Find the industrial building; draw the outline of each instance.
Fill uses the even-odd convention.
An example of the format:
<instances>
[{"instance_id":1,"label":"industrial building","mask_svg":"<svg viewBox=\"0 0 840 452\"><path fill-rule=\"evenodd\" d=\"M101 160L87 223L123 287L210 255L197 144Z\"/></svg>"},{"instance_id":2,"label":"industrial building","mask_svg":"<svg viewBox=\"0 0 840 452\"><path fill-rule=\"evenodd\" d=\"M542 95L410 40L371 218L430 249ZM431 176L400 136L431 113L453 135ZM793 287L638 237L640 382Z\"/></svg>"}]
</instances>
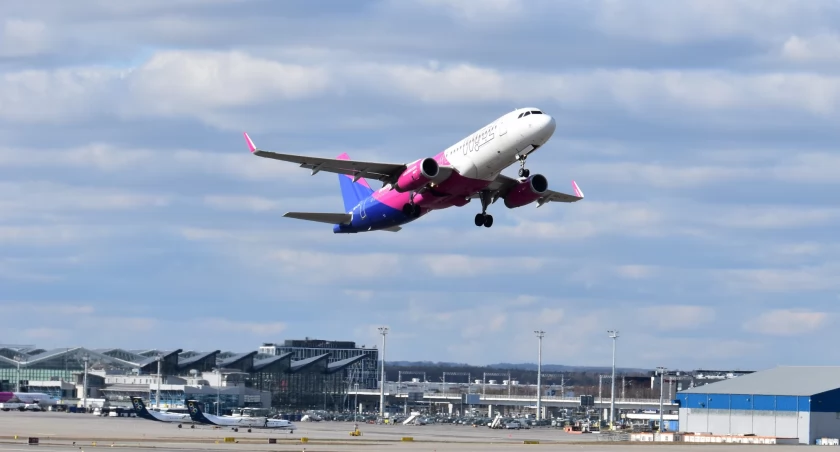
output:
<instances>
[{"instance_id":1,"label":"industrial building","mask_svg":"<svg viewBox=\"0 0 840 452\"><path fill-rule=\"evenodd\" d=\"M351 387L370 388L371 382L358 381L363 375L375 374L377 365L377 349L356 348L353 342L313 341L330 346L294 348L291 344L265 354L258 350L241 353L214 351L96 349L74 347L46 350L31 346L0 346L0 391L43 392L59 398L67 405L104 406L130 406L130 396L138 396L170 408L183 407L187 398L200 400L214 412L245 407L271 407L282 410L327 409L340 409L348 405L347 392Z\"/></svg>"},{"instance_id":2,"label":"industrial building","mask_svg":"<svg viewBox=\"0 0 840 452\"><path fill-rule=\"evenodd\" d=\"M783 367L752 373L681 391L676 395L679 402L679 428L681 432L708 433L715 435L751 435L784 438L797 438L801 444L814 444L817 438L840 438L840 367L806 367Z\"/></svg>"}]
</instances>

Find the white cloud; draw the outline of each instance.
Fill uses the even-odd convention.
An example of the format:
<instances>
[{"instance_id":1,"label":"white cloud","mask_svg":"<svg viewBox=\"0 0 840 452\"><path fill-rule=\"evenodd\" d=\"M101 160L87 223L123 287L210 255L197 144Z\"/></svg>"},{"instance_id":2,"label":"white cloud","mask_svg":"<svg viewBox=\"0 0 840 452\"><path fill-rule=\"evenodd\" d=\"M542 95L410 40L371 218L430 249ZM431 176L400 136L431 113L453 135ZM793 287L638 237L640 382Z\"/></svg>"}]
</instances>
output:
<instances>
[{"instance_id":1,"label":"white cloud","mask_svg":"<svg viewBox=\"0 0 840 452\"><path fill-rule=\"evenodd\" d=\"M132 193L113 189L69 186L47 182L41 183L16 183L6 182L0 184L0 209L6 215L20 211L31 212L47 212L54 213L62 211L97 210L122 210L149 207L163 207L168 205L170 201L167 196Z\"/></svg>"},{"instance_id":2,"label":"white cloud","mask_svg":"<svg viewBox=\"0 0 840 452\"><path fill-rule=\"evenodd\" d=\"M526 273L539 270L549 262L547 259L524 257L508 257L502 258L453 254L446 255L428 255L421 257L422 261L433 275L439 277L459 278L504 273L502 274Z\"/></svg>"},{"instance_id":3,"label":"white cloud","mask_svg":"<svg viewBox=\"0 0 840 452\"><path fill-rule=\"evenodd\" d=\"M459 19L465 19L472 22L482 22L508 20L519 18L521 13L523 13L525 4L520 0L482 0L480 3L473 0L414 0L419 4L431 8L439 8ZM396 0L395 3L401 3L405 0Z\"/></svg>"},{"instance_id":4,"label":"white cloud","mask_svg":"<svg viewBox=\"0 0 840 452\"><path fill-rule=\"evenodd\" d=\"M658 306L650 306L637 309L636 322L641 325L651 326L660 331L672 331L688 329L696 329L705 326L715 319L715 309L707 306L675 305L660 305Z\"/></svg>"},{"instance_id":5,"label":"white cloud","mask_svg":"<svg viewBox=\"0 0 840 452\"><path fill-rule=\"evenodd\" d=\"M824 326L828 318L828 314L823 312L816 312L800 310L781 309L766 312L753 319L751 319L744 323L744 329L748 331L769 335L780 336L793 336L814 333Z\"/></svg>"},{"instance_id":6,"label":"white cloud","mask_svg":"<svg viewBox=\"0 0 840 452\"><path fill-rule=\"evenodd\" d=\"M282 333L287 329L287 325L283 322L248 322L236 321L220 318L205 318L195 320L212 331L218 331L227 332L235 334L246 334L263 338L267 336L277 335Z\"/></svg>"},{"instance_id":7,"label":"white cloud","mask_svg":"<svg viewBox=\"0 0 840 452\"><path fill-rule=\"evenodd\" d=\"M17 121L78 121L91 116L118 114L125 118L171 116L197 118L222 128L235 128L243 117L233 113L235 109L303 99L331 92L404 98L423 103L441 104L472 102L528 103L553 100L573 109L615 109L667 118L670 111L759 111L769 108L797 111L819 116L834 116L840 100L840 76L803 73L741 73L723 70L676 70L600 69L554 73L512 72L462 63L434 69L420 65L357 62L337 67L326 61L306 66L284 63L239 52L163 51L154 54L145 62L129 70L98 67L65 68L52 71L34 70L6 73L0 79L0 118Z\"/></svg>"},{"instance_id":8,"label":"white cloud","mask_svg":"<svg viewBox=\"0 0 840 452\"><path fill-rule=\"evenodd\" d=\"M37 55L44 52L49 49L51 45L49 33L45 23L37 20L26 20L15 18L7 18L0 26L0 57L16 57Z\"/></svg>"},{"instance_id":9,"label":"white cloud","mask_svg":"<svg viewBox=\"0 0 840 452\"><path fill-rule=\"evenodd\" d=\"M757 293L797 293L830 290L840 287L840 281L836 277L840 268L835 264L826 264L788 268L768 268L725 270L713 271L723 283L735 290Z\"/></svg>"},{"instance_id":10,"label":"white cloud","mask_svg":"<svg viewBox=\"0 0 840 452\"><path fill-rule=\"evenodd\" d=\"M706 221L714 225L729 228L762 229L789 229L818 226L825 226L836 224L840 218L840 209L778 206L750 206L746 205L719 210L716 215L710 216Z\"/></svg>"},{"instance_id":11,"label":"white cloud","mask_svg":"<svg viewBox=\"0 0 840 452\"><path fill-rule=\"evenodd\" d=\"M704 0L661 1L657 0L636 0L629 2L618 0L603 0L586 4L593 15L595 25L603 32L616 36L644 39L671 45L732 38L750 38L760 40L787 33L792 29L807 29L821 23L828 25L836 10L835 4L827 0L817 0L806 2L795 0L777 0L770 2L747 0L710 1Z\"/></svg>"},{"instance_id":12,"label":"white cloud","mask_svg":"<svg viewBox=\"0 0 840 452\"><path fill-rule=\"evenodd\" d=\"M644 265L620 265L615 268L617 274L623 278L634 279L648 279L656 275L658 268L654 266Z\"/></svg>"},{"instance_id":13,"label":"white cloud","mask_svg":"<svg viewBox=\"0 0 840 452\"><path fill-rule=\"evenodd\" d=\"M798 62L806 61L840 61L840 37L833 34L824 34L806 37L792 36L785 41L781 50L781 54L783 58Z\"/></svg>"},{"instance_id":14,"label":"white cloud","mask_svg":"<svg viewBox=\"0 0 840 452\"><path fill-rule=\"evenodd\" d=\"M157 53L130 74L128 88L143 110L167 114L191 114L197 109L208 109L257 105L291 99L297 99L322 93L330 83L328 74L323 69L286 64L254 57L237 51L227 52L166 51Z\"/></svg>"},{"instance_id":15,"label":"white cloud","mask_svg":"<svg viewBox=\"0 0 840 452\"><path fill-rule=\"evenodd\" d=\"M516 209L517 226L500 226L506 233L518 238L533 238L563 241L575 241L607 234L617 234L637 236L656 236L664 233L661 228L666 219L666 213L647 203L602 202L591 200L585 200L568 207L572 212L565 214L571 219L558 221L555 213L546 211L556 206L545 206L541 208L542 212L535 212L531 206ZM550 217L543 220L541 214Z\"/></svg>"},{"instance_id":16,"label":"white cloud","mask_svg":"<svg viewBox=\"0 0 840 452\"><path fill-rule=\"evenodd\" d=\"M204 203L209 206L222 210L245 211L262 212L276 210L280 204L278 201L260 197L248 196L232 196L216 195L214 196L204 196Z\"/></svg>"}]
</instances>

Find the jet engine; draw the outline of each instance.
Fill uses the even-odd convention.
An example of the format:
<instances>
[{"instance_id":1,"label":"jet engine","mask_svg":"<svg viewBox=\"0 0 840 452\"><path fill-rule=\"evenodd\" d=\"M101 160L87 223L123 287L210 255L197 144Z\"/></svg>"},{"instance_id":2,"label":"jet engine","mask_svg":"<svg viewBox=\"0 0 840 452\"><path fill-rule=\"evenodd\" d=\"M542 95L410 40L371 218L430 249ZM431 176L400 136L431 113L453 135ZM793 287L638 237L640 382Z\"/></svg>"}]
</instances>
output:
<instances>
[{"instance_id":1,"label":"jet engine","mask_svg":"<svg viewBox=\"0 0 840 452\"><path fill-rule=\"evenodd\" d=\"M508 192L504 199L504 203L507 208L511 209L527 205L539 199L547 190L548 186L547 180L542 174L536 174L521 182Z\"/></svg>"},{"instance_id":2,"label":"jet engine","mask_svg":"<svg viewBox=\"0 0 840 452\"><path fill-rule=\"evenodd\" d=\"M395 191L402 192L416 190L424 186L433 179L438 176L440 170L438 162L432 158L424 158L416 161L408 165L405 171L399 177L394 187Z\"/></svg>"}]
</instances>

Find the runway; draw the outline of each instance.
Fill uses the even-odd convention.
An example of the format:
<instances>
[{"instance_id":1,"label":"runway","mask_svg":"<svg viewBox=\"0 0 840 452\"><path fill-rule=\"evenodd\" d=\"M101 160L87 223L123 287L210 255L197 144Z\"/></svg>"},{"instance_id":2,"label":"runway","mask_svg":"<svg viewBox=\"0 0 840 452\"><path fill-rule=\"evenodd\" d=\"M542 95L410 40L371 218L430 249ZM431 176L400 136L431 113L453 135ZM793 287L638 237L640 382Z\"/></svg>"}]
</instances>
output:
<instances>
[{"instance_id":1,"label":"runway","mask_svg":"<svg viewBox=\"0 0 840 452\"><path fill-rule=\"evenodd\" d=\"M720 452L746 447L737 445L693 445L616 442L598 441L598 434L575 435L551 428L543 428L515 431L451 425L402 426L360 424L361 436L349 436L354 424L342 422L327 422L299 423L295 432L256 430L250 433L243 430L234 432L228 428L197 427L193 430L188 423L179 429L176 424L159 423L138 418L97 417L88 414L5 412L0 414L0 451L31 451L36 447L40 450L59 451L90 451L104 448L119 448L122 452L175 451L225 451L229 450L339 452L380 450L409 452L500 451L582 449L586 452L636 450L640 447L655 447L663 452L670 452L693 447L709 448ZM796 446L772 446L750 445L752 449L772 448L781 452ZM29 437L40 438L38 446L28 446ZM270 444L268 439L274 439L276 443ZM526 441L539 443L526 445Z\"/></svg>"}]
</instances>

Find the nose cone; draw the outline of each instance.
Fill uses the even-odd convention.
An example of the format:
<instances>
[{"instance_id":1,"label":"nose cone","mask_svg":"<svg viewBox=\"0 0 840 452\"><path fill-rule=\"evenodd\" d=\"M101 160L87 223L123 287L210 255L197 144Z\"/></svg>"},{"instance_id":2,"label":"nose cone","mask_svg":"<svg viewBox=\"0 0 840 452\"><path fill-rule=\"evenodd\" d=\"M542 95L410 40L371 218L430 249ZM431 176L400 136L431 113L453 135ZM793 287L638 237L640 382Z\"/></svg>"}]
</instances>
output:
<instances>
[{"instance_id":1,"label":"nose cone","mask_svg":"<svg viewBox=\"0 0 840 452\"><path fill-rule=\"evenodd\" d=\"M541 115L533 115L535 123L532 125L535 130L536 145L542 145L549 140L555 131L556 127L556 121L552 116L545 114Z\"/></svg>"},{"instance_id":2,"label":"nose cone","mask_svg":"<svg viewBox=\"0 0 840 452\"><path fill-rule=\"evenodd\" d=\"M545 123L542 127L544 134L548 137L552 136L555 131L556 127L556 122L554 118L550 115L544 114L545 119L546 119Z\"/></svg>"}]
</instances>

